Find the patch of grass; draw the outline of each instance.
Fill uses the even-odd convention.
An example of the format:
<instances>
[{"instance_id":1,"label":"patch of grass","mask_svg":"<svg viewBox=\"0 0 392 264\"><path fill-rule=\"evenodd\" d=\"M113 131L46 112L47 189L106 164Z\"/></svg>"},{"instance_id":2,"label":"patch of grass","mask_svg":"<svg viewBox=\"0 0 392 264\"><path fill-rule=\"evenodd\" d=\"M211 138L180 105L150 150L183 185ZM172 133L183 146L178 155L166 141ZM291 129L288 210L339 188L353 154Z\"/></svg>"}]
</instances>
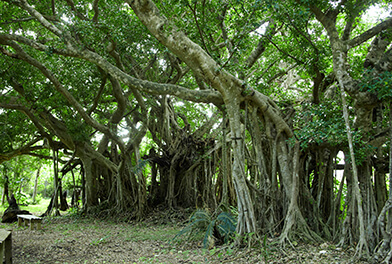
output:
<instances>
[{"instance_id":1,"label":"patch of grass","mask_svg":"<svg viewBox=\"0 0 392 264\"><path fill-rule=\"evenodd\" d=\"M96 246L103 243L107 243L108 242L108 238L110 238L110 235L107 235L107 236L94 240L90 242L90 245L94 245Z\"/></svg>"},{"instance_id":2,"label":"patch of grass","mask_svg":"<svg viewBox=\"0 0 392 264\"><path fill-rule=\"evenodd\" d=\"M54 241L55 244L59 244L64 243L65 239L64 241L64 238L59 238Z\"/></svg>"},{"instance_id":3,"label":"patch of grass","mask_svg":"<svg viewBox=\"0 0 392 264\"><path fill-rule=\"evenodd\" d=\"M15 263L38 263L42 257L42 250L31 250L37 247L44 248L53 258L49 263L95 263L173 263L173 259L179 263L270 263L304 263L317 262L321 264L331 260L324 256L319 257L319 246L303 245L299 244L295 251L288 251L284 253L276 246L274 239L265 236L256 243L255 247L241 248L236 247L234 242L210 249L202 247L204 232L200 234L198 243L188 241L187 239L172 244L172 239L180 230L184 223L161 225L139 224L138 222L116 223L92 217L83 217L76 221L73 217L64 216L48 218L40 232L32 232L28 230L17 230L13 235L13 242L15 246ZM337 251L325 245L329 253L343 260L348 258L349 251ZM88 248L88 250L80 250L80 248ZM302 257L300 262L298 256Z\"/></svg>"},{"instance_id":4,"label":"patch of grass","mask_svg":"<svg viewBox=\"0 0 392 264\"><path fill-rule=\"evenodd\" d=\"M30 212L35 215L39 215L44 213L46 210L50 202L50 199L48 198L42 198L38 204L32 204L25 206L20 205L20 209L22 210L26 210ZM6 201L5 204L0 206L0 213L3 214L4 212L8 207L8 203Z\"/></svg>"},{"instance_id":5,"label":"patch of grass","mask_svg":"<svg viewBox=\"0 0 392 264\"><path fill-rule=\"evenodd\" d=\"M180 230L177 228L169 226L156 226L154 227L147 228L143 227L134 227L129 230L125 235L124 240L127 241L136 241L134 242L143 241L170 241Z\"/></svg>"},{"instance_id":6,"label":"patch of grass","mask_svg":"<svg viewBox=\"0 0 392 264\"><path fill-rule=\"evenodd\" d=\"M2 215L7 208L8 206L8 203L4 203L6 204L0 206L0 212Z\"/></svg>"},{"instance_id":7,"label":"patch of grass","mask_svg":"<svg viewBox=\"0 0 392 264\"><path fill-rule=\"evenodd\" d=\"M25 210L27 210L32 213L37 215L42 214L45 212L50 202L50 199L48 198L42 198L40 202L37 204L33 205L33 204L26 206L20 206L20 209Z\"/></svg>"},{"instance_id":8,"label":"patch of grass","mask_svg":"<svg viewBox=\"0 0 392 264\"><path fill-rule=\"evenodd\" d=\"M142 263L154 263L154 259L152 259L147 257L141 256L143 257L139 257L139 262Z\"/></svg>"}]
</instances>

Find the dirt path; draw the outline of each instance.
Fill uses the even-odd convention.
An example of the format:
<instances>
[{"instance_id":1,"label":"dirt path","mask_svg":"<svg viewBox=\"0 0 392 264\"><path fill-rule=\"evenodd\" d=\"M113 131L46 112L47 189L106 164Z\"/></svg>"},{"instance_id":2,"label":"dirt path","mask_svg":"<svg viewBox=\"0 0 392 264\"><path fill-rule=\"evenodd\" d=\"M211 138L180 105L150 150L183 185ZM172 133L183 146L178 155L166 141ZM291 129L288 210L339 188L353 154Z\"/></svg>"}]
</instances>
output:
<instances>
[{"instance_id":1,"label":"dirt path","mask_svg":"<svg viewBox=\"0 0 392 264\"><path fill-rule=\"evenodd\" d=\"M197 242L190 243L186 241L173 242L172 239L181 228L176 224L162 225L153 225L125 223L118 223L80 218L61 217L44 220L42 229L37 231L24 228L17 228L17 224L1 224L0 228L13 229L13 263L19 264L38 263L69 263L184 263L312 263L354 263L349 260L353 251L346 251L327 244L316 246L298 246L295 250L285 251L271 246L237 250L228 246L207 250L203 249Z\"/></svg>"}]
</instances>

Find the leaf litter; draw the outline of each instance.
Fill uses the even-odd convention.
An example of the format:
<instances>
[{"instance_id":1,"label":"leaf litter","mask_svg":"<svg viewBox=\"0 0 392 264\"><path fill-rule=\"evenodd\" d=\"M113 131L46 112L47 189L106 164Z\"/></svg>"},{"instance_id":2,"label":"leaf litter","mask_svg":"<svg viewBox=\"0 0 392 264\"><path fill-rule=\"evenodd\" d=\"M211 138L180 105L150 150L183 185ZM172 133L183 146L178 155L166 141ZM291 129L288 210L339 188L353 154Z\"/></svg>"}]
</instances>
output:
<instances>
[{"instance_id":1,"label":"leaf litter","mask_svg":"<svg viewBox=\"0 0 392 264\"><path fill-rule=\"evenodd\" d=\"M345 249L337 247L331 243L324 243L320 245L312 245L295 242L296 246L283 249L275 245L273 239L252 248L239 248L232 245L225 245L209 249L205 249L201 240L188 241L186 237L181 240L173 240L176 234L185 227L186 221L161 221L156 218L150 218L143 222L115 222L111 220L102 220L90 218L76 218L64 216L44 219L41 230L30 230L24 227L18 228L16 224L1 224L1 228L12 229L13 257L13 263L79 264L102 263L273 263L277 264L300 263L326 263L330 264L339 263L371 263L366 261L353 258L355 250L351 248Z\"/></svg>"}]
</instances>

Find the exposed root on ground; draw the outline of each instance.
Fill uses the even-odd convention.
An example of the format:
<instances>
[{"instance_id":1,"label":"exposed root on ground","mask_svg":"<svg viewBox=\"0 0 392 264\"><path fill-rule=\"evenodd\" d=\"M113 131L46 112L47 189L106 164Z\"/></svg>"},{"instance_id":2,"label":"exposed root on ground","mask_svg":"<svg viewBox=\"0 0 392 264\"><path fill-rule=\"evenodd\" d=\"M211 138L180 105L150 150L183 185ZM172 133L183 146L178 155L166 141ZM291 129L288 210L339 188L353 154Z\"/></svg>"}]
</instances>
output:
<instances>
[{"instance_id":1,"label":"exposed root on ground","mask_svg":"<svg viewBox=\"0 0 392 264\"><path fill-rule=\"evenodd\" d=\"M290 209L286 218L284 227L282 232L279 238L279 244L285 247L286 242L287 243L294 248L294 247L291 241L299 240L303 240L308 243L320 243L324 241L316 232L312 231L306 222L298 208L292 208Z\"/></svg>"}]
</instances>

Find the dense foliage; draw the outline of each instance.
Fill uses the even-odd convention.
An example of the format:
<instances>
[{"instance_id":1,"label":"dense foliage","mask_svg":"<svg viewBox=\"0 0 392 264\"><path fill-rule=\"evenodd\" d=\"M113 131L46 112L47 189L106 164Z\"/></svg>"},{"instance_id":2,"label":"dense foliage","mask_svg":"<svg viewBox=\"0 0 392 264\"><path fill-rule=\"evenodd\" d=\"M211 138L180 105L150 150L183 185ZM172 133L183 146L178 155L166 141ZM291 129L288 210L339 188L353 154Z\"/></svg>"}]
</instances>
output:
<instances>
[{"instance_id":1,"label":"dense foliage","mask_svg":"<svg viewBox=\"0 0 392 264\"><path fill-rule=\"evenodd\" d=\"M24 178L31 183L42 161L53 169L53 191L55 198L66 188L77 198L81 190L82 212L105 215L122 214L141 220L151 208L199 208L191 221L198 222L200 214L207 219L206 240L216 227L222 236L233 236L218 225L232 205L238 210L237 235L258 234L254 237L278 236L282 245L298 239L309 242L331 240L346 245L357 245L357 253L368 255L376 249L375 259L388 261L391 237L386 212L392 208L392 197L389 193L390 125L392 70L391 34L392 22L390 1L272 1L268 0L242 1L168 0L50 1L2 0L0 6L0 170L3 184L10 183L4 195L23 192L21 182ZM39 165L26 165L20 155L34 156L28 162ZM214 212L215 220L200 212Z\"/></svg>"}]
</instances>

